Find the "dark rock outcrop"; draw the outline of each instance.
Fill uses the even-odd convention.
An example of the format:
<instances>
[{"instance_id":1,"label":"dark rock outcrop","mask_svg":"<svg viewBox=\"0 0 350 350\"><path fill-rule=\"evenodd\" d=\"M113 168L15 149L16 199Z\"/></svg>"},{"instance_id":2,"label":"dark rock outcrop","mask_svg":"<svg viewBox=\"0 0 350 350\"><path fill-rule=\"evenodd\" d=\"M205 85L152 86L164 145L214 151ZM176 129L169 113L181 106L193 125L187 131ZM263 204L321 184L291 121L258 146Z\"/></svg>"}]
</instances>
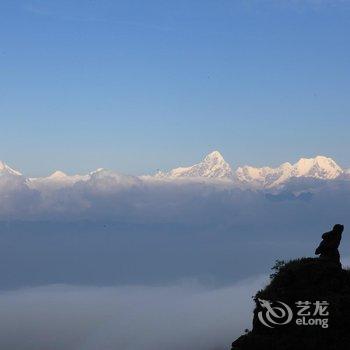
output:
<instances>
[{"instance_id":1,"label":"dark rock outcrop","mask_svg":"<svg viewBox=\"0 0 350 350\"><path fill-rule=\"evenodd\" d=\"M253 329L233 342L231 350L297 350L301 349L314 350L344 350L350 348L350 271L340 268L338 264L320 259L304 258L284 263L280 263L275 266L275 272L271 277L271 283L264 289L259 291L254 298L256 305L253 318ZM292 312L288 313L284 305L289 305ZM307 310L302 310L302 305L308 305ZM299 315L300 311L305 316Z\"/></svg>"},{"instance_id":2,"label":"dark rock outcrop","mask_svg":"<svg viewBox=\"0 0 350 350\"><path fill-rule=\"evenodd\" d=\"M336 263L341 267L339 250L338 249L341 241L342 235L344 229L344 225L336 224L331 231L327 232L322 235L322 240L315 252L316 255L320 255L321 259L332 261Z\"/></svg>"}]
</instances>

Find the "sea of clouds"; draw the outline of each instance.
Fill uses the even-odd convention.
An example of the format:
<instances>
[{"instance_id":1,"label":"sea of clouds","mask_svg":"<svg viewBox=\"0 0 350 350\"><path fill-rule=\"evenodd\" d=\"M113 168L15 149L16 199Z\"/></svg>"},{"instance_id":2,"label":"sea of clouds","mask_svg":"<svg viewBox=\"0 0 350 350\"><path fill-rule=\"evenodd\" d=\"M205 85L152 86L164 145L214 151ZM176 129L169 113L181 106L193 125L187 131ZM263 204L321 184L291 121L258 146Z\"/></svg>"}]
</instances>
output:
<instances>
[{"instance_id":1,"label":"sea of clouds","mask_svg":"<svg viewBox=\"0 0 350 350\"><path fill-rule=\"evenodd\" d=\"M228 181L185 179L166 181L135 177L102 170L94 174L86 181L81 181L69 186L58 186L45 183L33 186L24 177L0 175L0 220L110 220L137 223L168 223L238 225L249 223L253 225L257 222L264 224L271 222L277 223L294 222L318 216L331 221L344 218L350 207L350 181L321 181L313 179L300 179L292 181L279 190L261 191L240 188Z\"/></svg>"},{"instance_id":2,"label":"sea of clouds","mask_svg":"<svg viewBox=\"0 0 350 350\"><path fill-rule=\"evenodd\" d=\"M179 350L221 350L229 348L230 343L247 328L251 328L253 304L252 297L267 281L265 275L238 282L227 287L215 288L204 286L193 281L163 286L85 287L58 285L22 289L0 293L0 349L33 350L43 349L58 350L113 350L117 349L130 350L152 350L156 349Z\"/></svg>"}]
</instances>

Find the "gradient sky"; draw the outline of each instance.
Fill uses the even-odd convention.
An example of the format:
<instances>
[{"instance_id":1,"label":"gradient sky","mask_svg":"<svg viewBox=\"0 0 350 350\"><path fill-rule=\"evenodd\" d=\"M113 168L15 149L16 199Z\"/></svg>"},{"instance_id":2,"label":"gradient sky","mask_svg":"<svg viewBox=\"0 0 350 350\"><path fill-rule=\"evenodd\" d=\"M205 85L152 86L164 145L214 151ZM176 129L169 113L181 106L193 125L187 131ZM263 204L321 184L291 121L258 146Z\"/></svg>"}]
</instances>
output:
<instances>
[{"instance_id":1,"label":"gradient sky","mask_svg":"<svg viewBox=\"0 0 350 350\"><path fill-rule=\"evenodd\" d=\"M0 5L0 115L1 121L0 158L27 175L47 174L58 168L69 173L84 172L103 167L134 174L147 173L196 162L212 149L219 149L230 164L276 165L284 161L296 161L300 156L331 155L343 166L350 166L350 116L350 1L320 1L178 0L124 0L81 0L39 1L1 0Z\"/></svg>"}]
</instances>

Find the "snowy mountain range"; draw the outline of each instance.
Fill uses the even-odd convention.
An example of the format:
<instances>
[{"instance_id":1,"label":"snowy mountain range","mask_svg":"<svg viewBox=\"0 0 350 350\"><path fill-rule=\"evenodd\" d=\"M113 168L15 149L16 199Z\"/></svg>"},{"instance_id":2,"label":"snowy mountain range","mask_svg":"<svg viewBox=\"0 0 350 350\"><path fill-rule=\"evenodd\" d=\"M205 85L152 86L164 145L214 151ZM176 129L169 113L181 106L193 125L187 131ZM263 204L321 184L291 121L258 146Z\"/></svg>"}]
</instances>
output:
<instances>
[{"instance_id":1,"label":"snowy mountain range","mask_svg":"<svg viewBox=\"0 0 350 350\"><path fill-rule=\"evenodd\" d=\"M284 163L275 168L267 167L257 167L247 166L239 167L234 171L217 150L209 154L200 162L194 165L185 167L179 167L166 172L159 172L154 175L143 176L139 177L120 174L115 172L103 169L98 169L86 175L68 175L60 171L57 171L47 177L31 178L27 178L18 171L13 169L3 162L0 161L0 180L7 178L6 185L9 178L21 179L29 188L38 189L42 188L57 189L64 187L68 187L80 182L89 183L96 185L107 187L115 185L135 185L139 184L143 181L171 181L191 179L191 180L222 181L230 182L234 185L246 188L265 189L281 188L286 184L293 179L304 178L331 181L337 179L350 179L350 170L342 169L333 159L322 156L317 156L314 158L302 158L294 164L288 163Z\"/></svg>"},{"instance_id":2,"label":"snowy mountain range","mask_svg":"<svg viewBox=\"0 0 350 350\"><path fill-rule=\"evenodd\" d=\"M267 167L261 167L261 168L249 166L238 167L234 172L218 151L214 151L206 156L202 162L189 167L184 167L176 168L168 172L158 172L154 177L172 179L189 177L196 178L228 179L239 185L244 185L255 188L276 188L286 183L293 178L312 178L322 180L333 180L350 173L342 169L333 159L322 156L318 156L310 159L302 158L294 164L286 162L275 168Z\"/></svg>"},{"instance_id":3,"label":"snowy mountain range","mask_svg":"<svg viewBox=\"0 0 350 350\"><path fill-rule=\"evenodd\" d=\"M318 157L308 159L302 158L297 162L295 164L285 163L276 168L265 167L257 168L249 166L239 167L236 171L236 176L239 182L257 187L270 188L282 185L293 178L311 178L325 180L333 180L344 174L343 170L333 159L322 156L316 156Z\"/></svg>"}]
</instances>

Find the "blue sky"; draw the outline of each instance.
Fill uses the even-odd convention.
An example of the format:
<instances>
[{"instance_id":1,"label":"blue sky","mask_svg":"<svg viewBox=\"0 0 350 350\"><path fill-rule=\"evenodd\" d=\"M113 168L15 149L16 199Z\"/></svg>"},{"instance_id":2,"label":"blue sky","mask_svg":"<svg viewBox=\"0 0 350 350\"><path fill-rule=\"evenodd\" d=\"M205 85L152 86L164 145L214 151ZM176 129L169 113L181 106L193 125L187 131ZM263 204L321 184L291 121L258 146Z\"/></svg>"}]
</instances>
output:
<instances>
[{"instance_id":1,"label":"blue sky","mask_svg":"<svg viewBox=\"0 0 350 350\"><path fill-rule=\"evenodd\" d=\"M313 1L183 0L115 1L109 0L87 1L34 1L2 0L0 4L0 115L1 121L0 158L29 175L47 174L58 168L70 173L85 172L98 167L104 167L132 174L140 174L196 162L209 151L218 149L231 164L275 165L285 161L296 161L300 156L331 155L343 166L350 166L349 148L350 74L350 5L349 1Z\"/></svg>"}]
</instances>

